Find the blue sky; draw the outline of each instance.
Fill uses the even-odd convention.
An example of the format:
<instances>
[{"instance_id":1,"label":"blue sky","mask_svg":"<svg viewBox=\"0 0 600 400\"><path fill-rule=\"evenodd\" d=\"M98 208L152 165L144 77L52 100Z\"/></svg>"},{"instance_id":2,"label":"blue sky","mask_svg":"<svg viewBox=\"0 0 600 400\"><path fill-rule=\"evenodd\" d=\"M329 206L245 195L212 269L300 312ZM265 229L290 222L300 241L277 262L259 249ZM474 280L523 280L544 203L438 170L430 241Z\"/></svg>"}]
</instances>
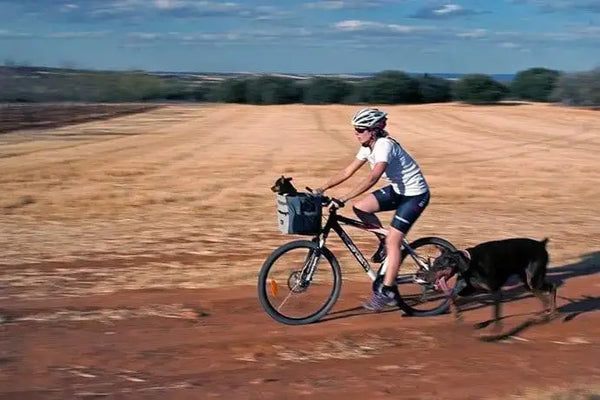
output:
<instances>
[{"instance_id":1,"label":"blue sky","mask_svg":"<svg viewBox=\"0 0 600 400\"><path fill-rule=\"evenodd\" d=\"M511 73L535 66L542 66L567 71L589 70L600 65L600 0L446 0L325 0L321 1L265 0L200 1L196 0L0 0L0 63L12 62L39 65L101 69L132 69L181 71L326 73L373 72L390 69L412 72L485 73Z\"/></svg>"}]
</instances>

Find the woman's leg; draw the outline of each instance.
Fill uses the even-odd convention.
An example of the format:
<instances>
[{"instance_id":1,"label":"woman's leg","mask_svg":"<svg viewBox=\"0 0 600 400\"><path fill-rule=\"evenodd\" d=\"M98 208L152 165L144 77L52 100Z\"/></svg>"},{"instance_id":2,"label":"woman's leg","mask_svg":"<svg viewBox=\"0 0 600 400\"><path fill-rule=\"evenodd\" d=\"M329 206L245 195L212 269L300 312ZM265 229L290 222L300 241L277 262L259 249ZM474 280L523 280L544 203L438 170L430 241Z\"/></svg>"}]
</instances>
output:
<instances>
[{"instance_id":1,"label":"woman's leg","mask_svg":"<svg viewBox=\"0 0 600 400\"><path fill-rule=\"evenodd\" d=\"M353 205L353 210L360 220L369 225L381 228L383 227L382 223L374 213L380 211L381 209L380 199L374 194L370 194ZM379 245L371 257L370 260L375 263L382 263L386 257L385 236L377 234L379 241Z\"/></svg>"},{"instance_id":2,"label":"woman's leg","mask_svg":"<svg viewBox=\"0 0 600 400\"><path fill-rule=\"evenodd\" d=\"M371 194L354 203L353 210L359 219L365 223L371 225L382 227L381 221L379 219L374 213L379 211L380 209L379 203L375 195Z\"/></svg>"},{"instance_id":3,"label":"woman's leg","mask_svg":"<svg viewBox=\"0 0 600 400\"><path fill-rule=\"evenodd\" d=\"M428 204L429 200L429 192L422 195L402 198L393 219L386 238L386 251L387 249L386 270L383 285L379 291L374 292L369 302L363 303L363 307L375 311L381 311L385 306L396 304L396 300L399 296L396 281L398 271L400 267L401 257L401 249L402 241L406 234Z\"/></svg>"},{"instance_id":4,"label":"woman's leg","mask_svg":"<svg viewBox=\"0 0 600 400\"><path fill-rule=\"evenodd\" d=\"M396 284L395 282L400 265L401 259L401 249L402 241L406 234L417 220L429 203L429 192L416 196L406 197L401 201L392 221L386 241L388 258L387 259L387 267L384 282L384 286L392 286Z\"/></svg>"},{"instance_id":5,"label":"woman's leg","mask_svg":"<svg viewBox=\"0 0 600 400\"><path fill-rule=\"evenodd\" d=\"M404 238L405 234L401 231L392 226L391 225L386 241L387 258L386 263L387 264L384 281L384 286L395 286L397 274L400 266L401 250L402 239Z\"/></svg>"}]
</instances>

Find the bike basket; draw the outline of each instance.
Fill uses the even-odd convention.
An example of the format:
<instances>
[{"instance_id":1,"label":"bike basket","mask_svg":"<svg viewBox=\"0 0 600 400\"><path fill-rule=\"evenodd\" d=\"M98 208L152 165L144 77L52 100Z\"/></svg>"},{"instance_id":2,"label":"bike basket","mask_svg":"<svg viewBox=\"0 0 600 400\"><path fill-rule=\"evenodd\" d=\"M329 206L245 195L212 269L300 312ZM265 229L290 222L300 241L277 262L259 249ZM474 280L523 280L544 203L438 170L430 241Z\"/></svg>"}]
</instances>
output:
<instances>
[{"instance_id":1,"label":"bike basket","mask_svg":"<svg viewBox=\"0 0 600 400\"><path fill-rule=\"evenodd\" d=\"M277 213L278 227L280 231L285 234L316 235L320 232L322 220L322 213L321 196L310 194L312 193L299 193L292 195L277 195L276 201L277 205Z\"/></svg>"}]
</instances>

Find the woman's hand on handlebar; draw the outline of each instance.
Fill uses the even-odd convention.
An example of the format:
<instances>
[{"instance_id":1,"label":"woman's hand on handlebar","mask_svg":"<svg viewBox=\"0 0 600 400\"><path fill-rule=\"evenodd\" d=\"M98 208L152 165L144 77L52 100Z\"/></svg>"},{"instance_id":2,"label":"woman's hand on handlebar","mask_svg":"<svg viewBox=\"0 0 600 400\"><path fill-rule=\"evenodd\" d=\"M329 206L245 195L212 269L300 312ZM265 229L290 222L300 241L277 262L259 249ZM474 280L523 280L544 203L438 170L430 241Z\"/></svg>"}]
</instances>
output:
<instances>
[{"instance_id":1,"label":"woman's hand on handlebar","mask_svg":"<svg viewBox=\"0 0 600 400\"><path fill-rule=\"evenodd\" d=\"M342 200L331 197L326 196L324 195L324 191L322 188L318 188L314 190L307 186L306 189L308 192L319 195L322 197L322 204L330 208L335 205L335 208L343 208L345 204Z\"/></svg>"},{"instance_id":2,"label":"woman's hand on handlebar","mask_svg":"<svg viewBox=\"0 0 600 400\"><path fill-rule=\"evenodd\" d=\"M334 198L330 198L329 207L335 206L335 208L343 208L345 204L345 202L339 199Z\"/></svg>"}]
</instances>

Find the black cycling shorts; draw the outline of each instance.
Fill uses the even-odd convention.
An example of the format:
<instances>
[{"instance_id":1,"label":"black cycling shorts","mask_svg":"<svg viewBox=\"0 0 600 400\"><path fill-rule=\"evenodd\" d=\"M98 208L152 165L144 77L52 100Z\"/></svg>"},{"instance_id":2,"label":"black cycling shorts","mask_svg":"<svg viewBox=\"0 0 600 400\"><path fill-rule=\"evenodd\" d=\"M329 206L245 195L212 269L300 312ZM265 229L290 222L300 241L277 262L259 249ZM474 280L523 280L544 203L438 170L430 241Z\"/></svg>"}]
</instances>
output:
<instances>
[{"instance_id":1,"label":"black cycling shorts","mask_svg":"<svg viewBox=\"0 0 600 400\"><path fill-rule=\"evenodd\" d=\"M429 191L419 195L413 196L408 196L397 194L391 185L390 185L373 192L379 204L380 211L390 211L396 209L396 212L390 225L406 234L422 213L429 203L430 197Z\"/></svg>"}]
</instances>

